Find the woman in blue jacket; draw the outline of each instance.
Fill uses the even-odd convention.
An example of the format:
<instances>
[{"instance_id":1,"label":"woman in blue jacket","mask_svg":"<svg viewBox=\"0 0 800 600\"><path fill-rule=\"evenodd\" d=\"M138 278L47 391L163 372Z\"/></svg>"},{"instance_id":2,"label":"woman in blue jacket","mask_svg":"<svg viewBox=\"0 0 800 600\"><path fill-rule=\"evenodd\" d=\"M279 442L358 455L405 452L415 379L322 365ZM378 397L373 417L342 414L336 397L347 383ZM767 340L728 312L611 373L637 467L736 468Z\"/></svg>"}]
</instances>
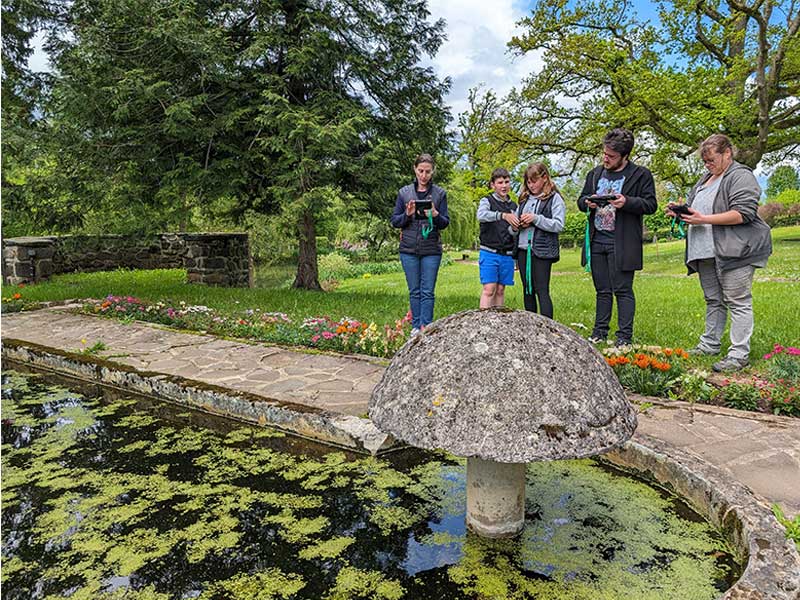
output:
<instances>
[{"instance_id":1,"label":"woman in blue jacket","mask_svg":"<svg viewBox=\"0 0 800 600\"><path fill-rule=\"evenodd\" d=\"M414 162L415 181L399 190L394 212L391 219L392 226L401 229L399 252L408 285L412 320L412 335L416 335L427 325L433 321L434 299L434 290L443 252L440 231L449 225L446 191L431 182L435 166L433 156L421 153Z\"/></svg>"}]
</instances>

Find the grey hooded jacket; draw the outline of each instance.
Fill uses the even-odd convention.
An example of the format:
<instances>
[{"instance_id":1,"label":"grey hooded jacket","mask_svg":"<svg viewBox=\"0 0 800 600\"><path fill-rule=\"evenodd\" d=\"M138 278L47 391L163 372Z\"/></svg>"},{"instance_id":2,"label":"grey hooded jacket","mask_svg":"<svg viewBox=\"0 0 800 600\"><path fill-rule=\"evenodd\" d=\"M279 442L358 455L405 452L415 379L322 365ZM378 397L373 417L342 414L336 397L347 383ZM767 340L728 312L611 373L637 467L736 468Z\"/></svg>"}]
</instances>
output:
<instances>
[{"instance_id":1,"label":"grey hooded jacket","mask_svg":"<svg viewBox=\"0 0 800 600\"><path fill-rule=\"evenodd\" d=\"M734 161L723 174L718 190L713 202L713 213L717 214L732 210L739 212L744 222L736 225L712 225L715 258L720 270L728 270L747 265L764 267L772 251L771 233L769 227L758 215L757 210L761 189L750 168ZM692 205L698 188L710 178L712 174L706 173L688 194L687 205ZM689 274L696 271L695 261L686 262Z\"/></svg>"}]
</instances>

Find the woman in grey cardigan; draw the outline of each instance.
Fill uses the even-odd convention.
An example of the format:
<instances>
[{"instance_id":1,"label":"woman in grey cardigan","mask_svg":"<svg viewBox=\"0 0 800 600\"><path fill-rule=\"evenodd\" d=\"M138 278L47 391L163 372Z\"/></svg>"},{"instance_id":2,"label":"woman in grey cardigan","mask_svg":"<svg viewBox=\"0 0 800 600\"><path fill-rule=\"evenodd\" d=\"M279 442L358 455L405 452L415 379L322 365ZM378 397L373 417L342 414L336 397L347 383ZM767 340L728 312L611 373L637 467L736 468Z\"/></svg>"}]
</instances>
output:
<instances>
[{"instance_id":1,"label":"woman in grey cardigan","mask_svg":"<svg viewBox=\"0 0 800 600\"><path fill-rule=\"evenodd\" d=\"M772 250L770 227L756 214L761 190L750 168L733 160L734 149L729 138L721 134L714 134L701 143L700 154L708 171L692 189L687 200L688 214L681 214L682 220L689 224L685 260L689 273L698 272L706 304L705 330L697 345L689 353L715 355L720 352L728 311L731 315L730 339L731 343L727 356L712 366L715 371L733 371L741 369L749 364L750 341L753 331L752 285L755 268L764 267ZM671 205L667 207L667 215L675 216Z\"/></svg>"},{"instance_id":2,"label":"woman in grey cardigan","mask_svg":"<svg viewBox=\"0 0 800 600\"><path fill-rule=\"evenodd\" d=\"M523 177L523 188L520 195L518 213L520 228L515 233L517 237L517 255L518 267L523 286L524 309L531 312L537 312L537 297L541 314L553 319L553 306L549 289L552 265L559 260L559 233L564 229L566 209L565 204L549 174L547 167L544 163L536 162L528 166Z\"/></svg>"}]
</instances>

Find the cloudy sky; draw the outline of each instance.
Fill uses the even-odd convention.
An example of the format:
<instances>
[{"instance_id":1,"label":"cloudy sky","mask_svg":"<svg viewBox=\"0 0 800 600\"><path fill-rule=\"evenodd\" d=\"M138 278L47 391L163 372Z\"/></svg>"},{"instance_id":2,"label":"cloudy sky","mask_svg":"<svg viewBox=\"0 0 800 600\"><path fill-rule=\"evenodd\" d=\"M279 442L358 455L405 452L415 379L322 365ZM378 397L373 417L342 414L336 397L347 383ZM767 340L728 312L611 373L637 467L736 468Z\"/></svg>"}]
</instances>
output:
<instances>
[{"instance_id":1,"label":"cloudy sky","mask_svg":"<svg viewBox=\"0 0 800 600\"><path fill-rule=\"evenodd\" d=\"M530 1L496 0L489 2L485 0L429 0L430 20L445 19L447 39L431 62L440 78L451 77L452 87L448 99L454 119L468 107L467 98L469 89L483 83L502 97L513 87L518 87L522 79L540 69L539 55L528 54L519 58L509 54L506 44L517 31L516 23L529 13Z\"/></svg>"}]
</instances>

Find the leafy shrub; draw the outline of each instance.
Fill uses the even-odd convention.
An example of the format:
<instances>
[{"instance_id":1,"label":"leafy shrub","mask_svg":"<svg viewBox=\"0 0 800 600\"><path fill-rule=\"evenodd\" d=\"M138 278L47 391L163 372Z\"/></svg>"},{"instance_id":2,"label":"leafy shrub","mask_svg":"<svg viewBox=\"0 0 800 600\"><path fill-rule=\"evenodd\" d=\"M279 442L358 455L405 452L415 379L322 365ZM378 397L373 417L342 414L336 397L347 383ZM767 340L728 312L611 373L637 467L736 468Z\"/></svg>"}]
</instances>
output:
<instances>
[{"instance_id":1,"label":"leafy shrub","mask_svg":"<svg viewBox=\"0 0 800 600\"><path fill-rule=\"evenodd\" d=\"M782 191L770 201L778 203L788 208L795 206L800 205L800 190L796 189L787 189Z\"/></svg>"},{"instance_id":2,"label":"leafy shrub","mask_svg":"<svg viewBox=\"0 0 800 600\"><path fill-rule=\"evenodd\" d=\"M773 227L787 226L800 224L800 203L791 203L785 204L777 201L773 201L758 207L758 215L769 225ZM788 190L780 195L784 195L787 192L797 192L794 190Z\"/></svg>"},{"instance_id":3,"label":"leafy shrub","mask_svg":"<svg viewBox=\"0 0 800 600\"><path fill-rule=\"evenodd\" d=\"M771 380L782 381L800 384L800 348L790 347L786 347L779 344L775 344L772 351L766 354L763 358L768 361L767 366L767 372Z\"/></svg>"},{"instance_id":4,"label":"leafy shrub","mask_svg":"<svg viewBox=\"0 0 800 600\"><path fill-rule=\"evenodd\" d=\"M761 397L761 392L758 387L752 384L730 382L722 390L724 405L730 408L747 411L759 411L759 400Z\"/></svg>"},{"instance_id":5,"label":"leafy shrub","mask_svg":"<svg viewBox=\"0 0 800 600\"><path fill-rule=\"evenodd\" d=\"M796 225L800 225L800 204L794 204L789 206L785 213L779 215L775 218L774 225L776 227L780 227Z\"/></svg>"},{"instance_id":6,"label":"leafy shrub","mask_svg":"<svg viewBox=\"0 0 800 600\"><path fill-rule=\"evenodd\" d=\"M644 216L645 236L645 240L649 241L656 237L659 239L663 239L669 236L671 229L671 218L666 215L664 211L666 203L659 205L655 213Z\"/></svg>"},{"instance_id":7,"label":"leafy shrub","mask_svg":"<svg viewBox=\"0 0 800 600\"><path fill-rule=\"evenodd\" d=\"M695 371L685 373L676 379L673 390L670 394L670 398L691 402L698 402L706 404L712 403L719 394L720 390L706 380L710 373L702 371Z\"/></svg>"},{"instance_id":8,"label":"leafy shrub","mask_svg":"<svg viewBox=\"0 0 800 600\"><path fill-rule=\"evenodd\" d=\"M773 226L776 218L780 215L784 213L785 209L782 204L774 202L770 202L758 207L758 214L768 225Z\"/></svg>"},{"instance_id":9,"label":"leafy shrub","mask_svg":"<svg viewBox=\"0 0 800 600\"><path fill-rule=\"evenodd\" d=\"M766 398L769 403L769 407L773 414L796 417L800 417L800 388L794 385L781 383L775 384L767 384L762 390L762 395Z\"/></svg>"},{"instance_id":10,"label":"leafy shrub","mask_svg":"<svg viewBox=\"0 0 800 600\"><path fill-rule=\"evenodd\" d=\"M348 272L351 266L350 258L337 251L320 257L318 259L319 278L323 281L346 278L341 275Z\"/></svg>"},{"instance_id":11,"label":"leafy shrub","mask_svg":"<svg viewBox=\"0 0 800 600\"><path fill-rule=\"evenodd\" d=\"M577 212L567 212L565 218L565 225L563 230L560 234L559 239L561 244L567 246L575 246L583 244L585 231L586 219L585 213Z\"/></svg>"}]
</instances>

